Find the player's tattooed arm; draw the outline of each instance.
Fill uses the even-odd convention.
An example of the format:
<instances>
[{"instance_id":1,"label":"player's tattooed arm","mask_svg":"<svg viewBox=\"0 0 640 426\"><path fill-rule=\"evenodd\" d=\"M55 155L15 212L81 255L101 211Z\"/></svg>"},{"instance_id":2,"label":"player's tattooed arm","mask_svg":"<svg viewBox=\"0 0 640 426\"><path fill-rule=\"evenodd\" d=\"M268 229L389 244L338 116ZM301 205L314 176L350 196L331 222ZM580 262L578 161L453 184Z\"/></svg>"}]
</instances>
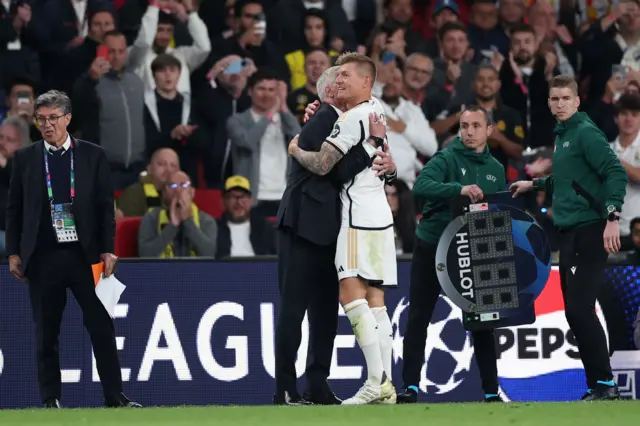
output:
<instances>
[{"instance_id":1,"label":"player's tattooed arm","mask_svg":"<svg viewBox=\"0 0 640 426\"><path fill-rule=\"evenodd\" d=\"M343 156L343 154L334 146L327 142L324 142L319 152L307 151L303 150L296 145L295 149L293 149L292 156L304 167L312 173L323 176L329 173Z\"/></svg>"}]
</instances>

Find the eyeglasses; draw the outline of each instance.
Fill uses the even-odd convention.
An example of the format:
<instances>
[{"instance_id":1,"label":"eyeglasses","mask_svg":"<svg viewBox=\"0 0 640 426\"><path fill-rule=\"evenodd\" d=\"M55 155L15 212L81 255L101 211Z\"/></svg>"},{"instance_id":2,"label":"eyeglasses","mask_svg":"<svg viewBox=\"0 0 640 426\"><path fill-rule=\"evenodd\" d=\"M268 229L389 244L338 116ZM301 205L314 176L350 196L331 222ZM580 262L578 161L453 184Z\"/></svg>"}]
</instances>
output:
<instances>
[{"instance_id":1,"label":"eyeglasses","mask_svg":"<svg viewBox=\"0 0 640 426\"><path fill-rule=\"evenodd\" d=\"M188 188L191 186L191 182L187 181L189 182L177 183L167 183L166 185L167 187L172 189L176 189L179 187L183 188L184 189Z\"/></svg>"},{"instance_id":2,"label":"eyeglasses","mask_svg":"<svg viewBox=\"0 0 640 426\"><path fill-rule=\"evenodd\" d=\"M412 71L416 73L426 75L430 75L432 74L432 70L428 70L419 68L413 66L409 66L408 65L407 70Z\"/></svg>"},{"instance_id":3,"label":"eyeglasses","mask_svg":"<svg viewBox=\"0 0 640 426\"><path fill-rule=\"evenodd\" d=\"M37 122L39 126L44 126L48 120L50 124L54 125L58 122L60 118L65 116L68 114L62 114L57 116L55 115L51 115L47 117L43 116L40 116L36 117L36 122Z\"/></svg>"}]
</instances>

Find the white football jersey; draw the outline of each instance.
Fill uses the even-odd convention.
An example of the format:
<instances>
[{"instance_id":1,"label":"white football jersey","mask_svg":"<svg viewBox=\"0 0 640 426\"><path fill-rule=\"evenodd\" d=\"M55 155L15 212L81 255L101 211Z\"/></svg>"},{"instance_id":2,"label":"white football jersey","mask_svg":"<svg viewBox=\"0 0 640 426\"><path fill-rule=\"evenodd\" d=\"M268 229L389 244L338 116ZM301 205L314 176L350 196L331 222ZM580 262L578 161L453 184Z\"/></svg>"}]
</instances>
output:
<instances>
[{"instance_id":1,"label":"white football jersey","mask_svg":"<svg viewBox=\"0 0 640 426\"><path fill-rule=\"evenodd\" d=\"M393 216L387 201L384 189L385 182L383 177L377 177L371 168L366 168L345 185L341 193L343 217L343 224L355 229L372 230L381 230L393 226ZM386 125L383 107L375 97L370 100L362 103L342 114L337 120L327 141L346 155L349 150L361 142L371 156L376 150L366 141L370 135L369 130L369 115L373 112L382 117Z\"/></svg>"}]
</instances>

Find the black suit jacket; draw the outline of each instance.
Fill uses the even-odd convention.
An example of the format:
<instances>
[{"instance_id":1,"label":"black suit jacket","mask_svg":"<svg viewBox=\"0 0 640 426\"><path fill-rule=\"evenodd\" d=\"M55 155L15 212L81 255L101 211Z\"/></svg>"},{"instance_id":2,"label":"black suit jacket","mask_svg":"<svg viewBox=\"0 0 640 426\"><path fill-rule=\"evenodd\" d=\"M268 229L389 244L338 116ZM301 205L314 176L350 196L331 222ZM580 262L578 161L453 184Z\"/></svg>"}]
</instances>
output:
<instances>
[{"instance_id":1,"label":"black suit jacket","mask_svg":"<svg viewBox=\"0 0 640 426\"><path fill-rule=\"evenodd\" d=\"M113 253L114 248L115 230L114 203L112 187L110 180L110 168L103 148L89 142L72 138L74 143L75 193L73 208L79 241L90 263L99 263L100 253ZM12 164L12 172L6 209L6 247L8 256L19 255L22 263L22 274L27 270L29 261L38 243L39 237L38 233L42 210L48 202L44 166L44 142L41 140L29 146L22 148L15 153Z\"/></svg>"},{"instance_id":2,"label":"black suit jacket","mask_svg":"<svg viewBox=\"0 0 640 426\"><path fill-rule=\"evenodd\" d=\"M321 245L330 245L336 242L341 223L341 204L339 195L344 183L348 182L364 169L372 165L372 158L360 143L354 147L334 167L327 176L319 176L311 173L296 161L293 161L288 175L287 185L281 201L276 219L276 226L280 229L289 228L297 235L313 243ZM316 113L304 126L299 136L299 147L307 151L318 151L331 132L339 114L329 104L322 104Z\"/></svg>"}]
</instances>

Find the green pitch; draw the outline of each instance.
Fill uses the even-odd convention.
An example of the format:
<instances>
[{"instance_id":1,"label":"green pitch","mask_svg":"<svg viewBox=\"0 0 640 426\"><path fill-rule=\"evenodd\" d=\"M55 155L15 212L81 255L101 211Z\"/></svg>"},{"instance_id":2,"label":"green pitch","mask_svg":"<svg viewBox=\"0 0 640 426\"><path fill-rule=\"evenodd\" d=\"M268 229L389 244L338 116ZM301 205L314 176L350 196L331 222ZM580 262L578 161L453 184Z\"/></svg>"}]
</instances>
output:
<instances>
[{"instance_id":1,"label":"green pitch","mask_svg":"<svg viewBox=\"0 0 640 426\"><path fill-rule=\"evenodd\" d=\"M422 425L437 426L482 425L547 426L628 425L637 424L640 417L640 403L636 401L598 403L524 403L490 404L480 403L344 407L192 407L107 410L103 409L61 410L10 410L0 411L0 426L60 426L75 425L98 426L200 426L204 425L227 426L351 426L355 425L378 426L403 426Z\"/></svg>"}]
</instances>

